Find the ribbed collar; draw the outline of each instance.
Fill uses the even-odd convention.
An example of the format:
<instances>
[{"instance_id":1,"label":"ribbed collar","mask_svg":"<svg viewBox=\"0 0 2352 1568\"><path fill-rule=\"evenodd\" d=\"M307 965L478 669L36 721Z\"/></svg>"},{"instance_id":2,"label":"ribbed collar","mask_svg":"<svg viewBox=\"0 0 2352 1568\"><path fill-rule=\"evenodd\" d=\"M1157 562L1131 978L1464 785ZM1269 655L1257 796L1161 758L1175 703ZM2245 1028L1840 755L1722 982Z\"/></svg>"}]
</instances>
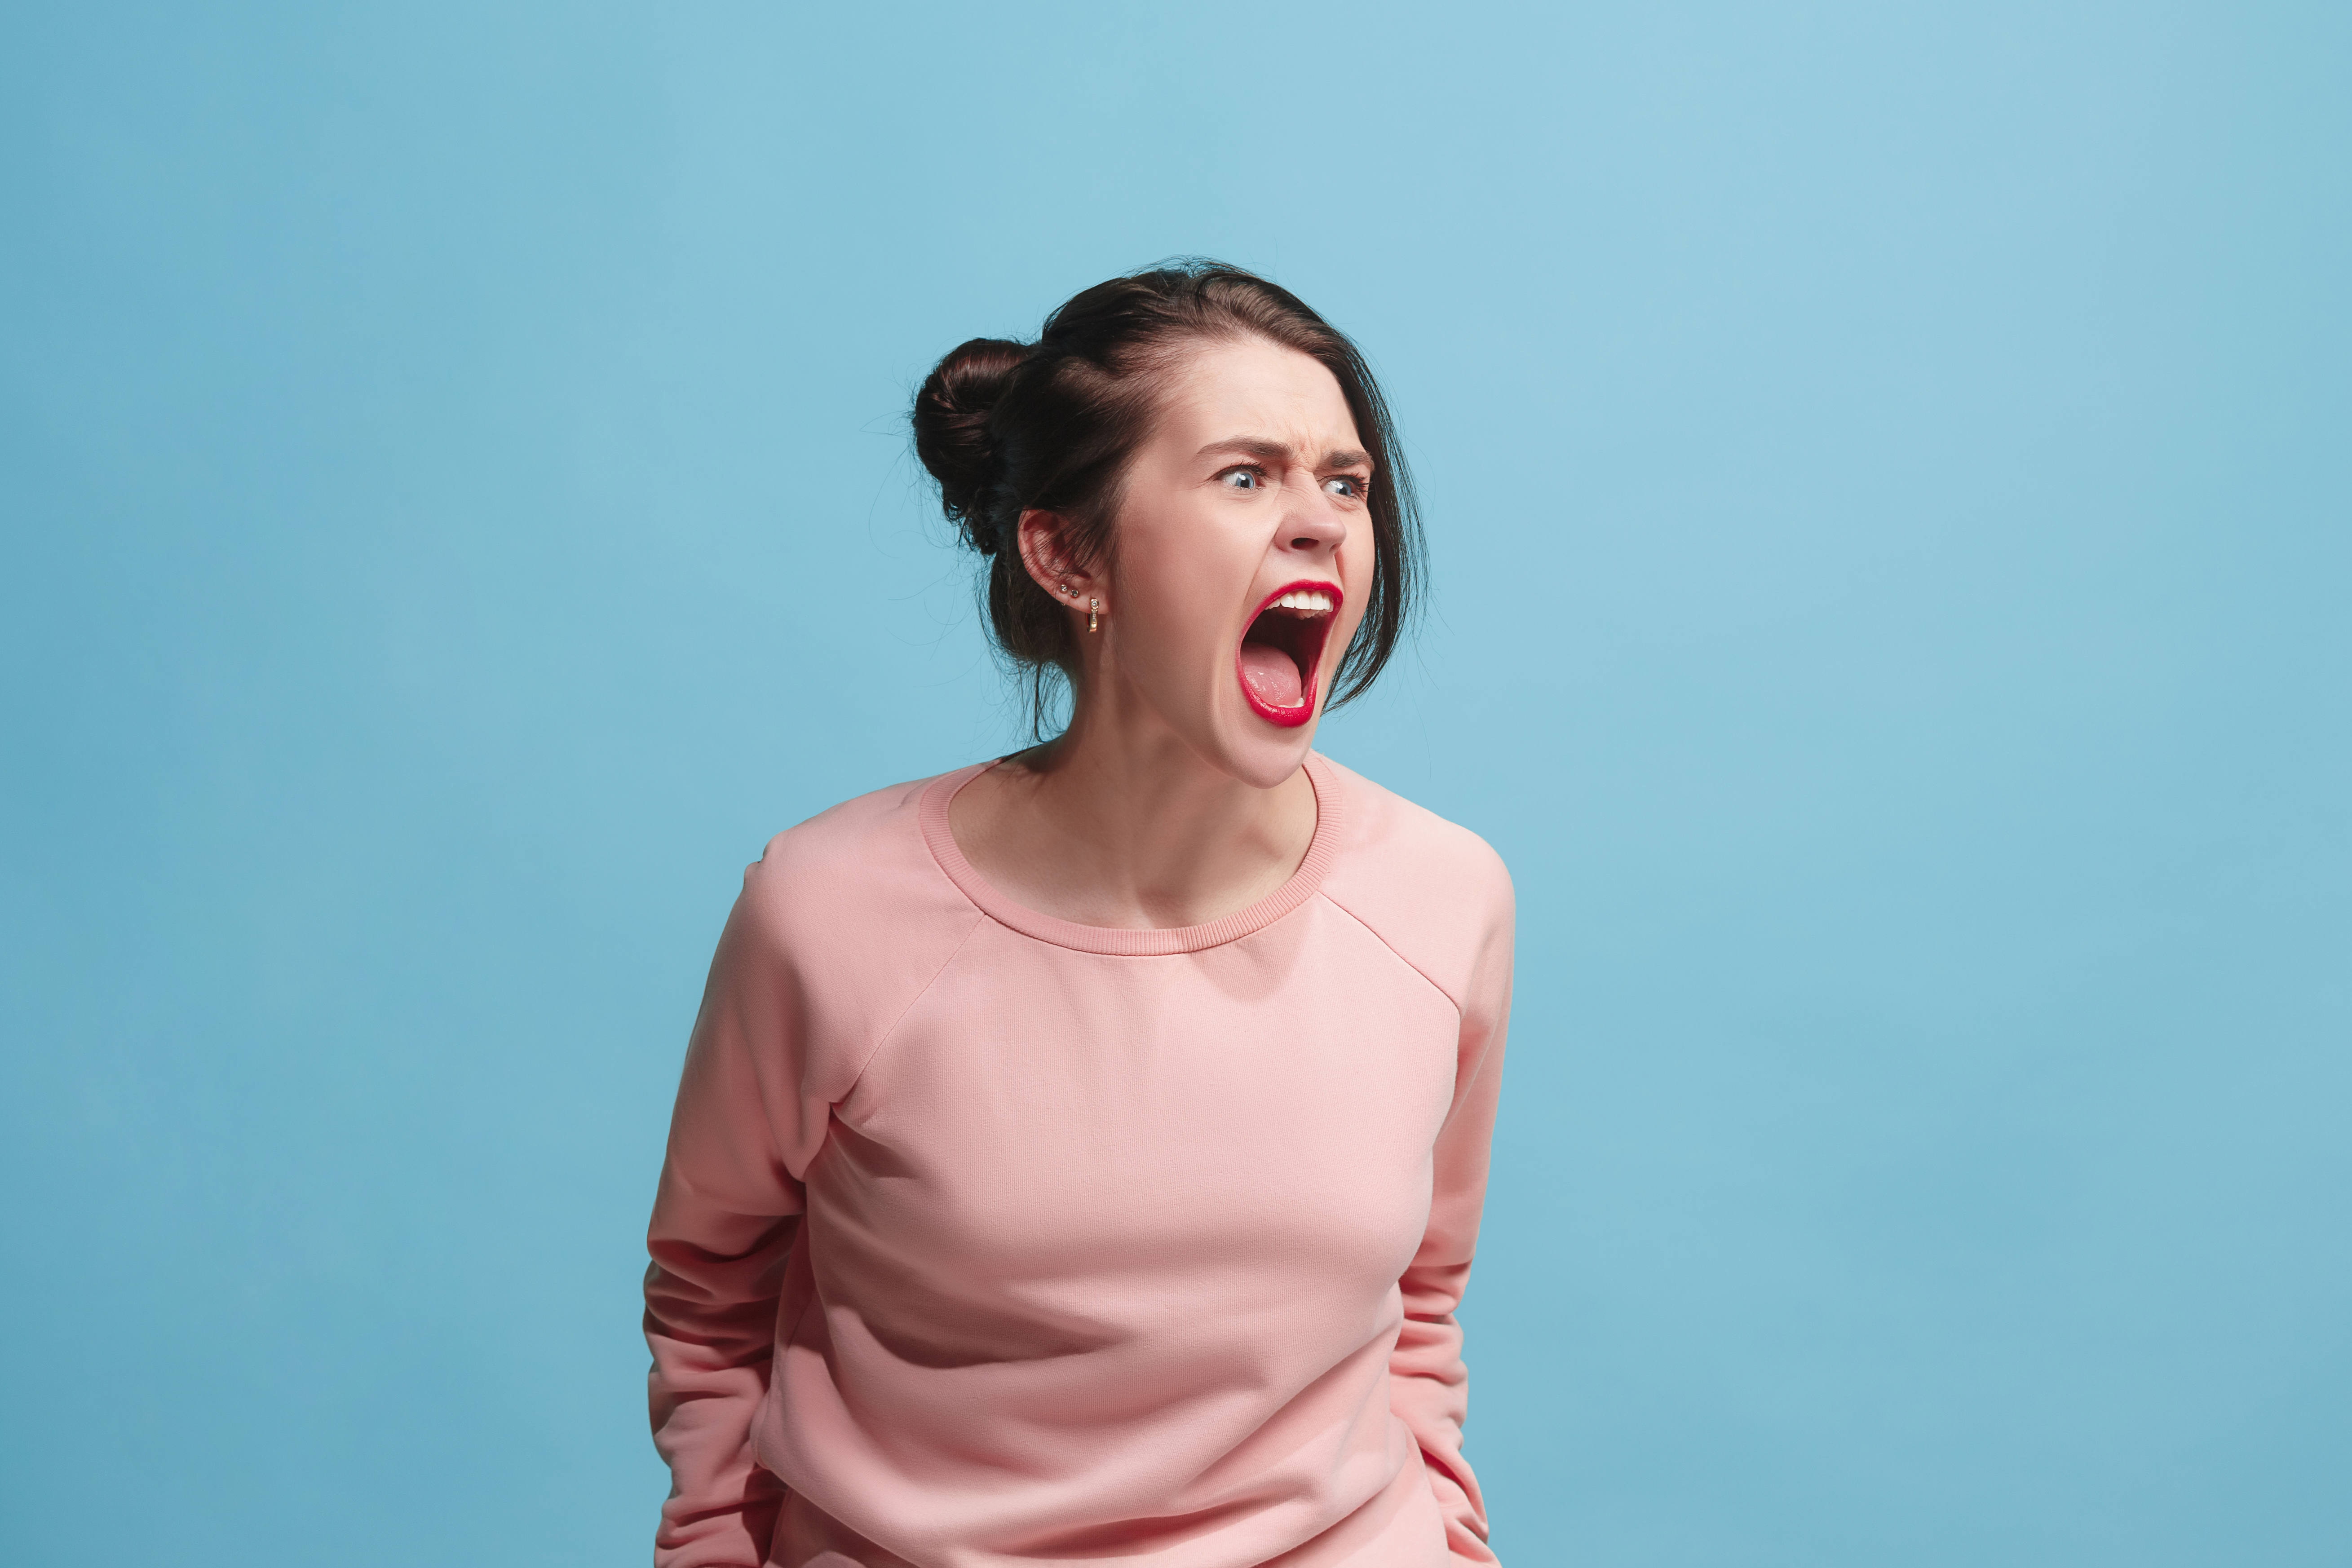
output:
<instances>
[{"instance_id":1,"label":"ribbed collar","mask_svg":"<svg viewBox=\"0 0 2352 1568\"><path fill-rule=\"evenodd\" d=\"M1310 752L1304 765L1316 798L1317 824L1306 856L1290 879L1274 892L1248 907L1213 921L1177 928L1128 929L1085 925L1035 911L1011 900L984 880L964 857L950 830L948 805L957 791L996 763L982 763L940 776L926 788L919 804L920 827L932 856L959 889L993 921L1032 938L1077 951L1120 956L1159 956L1196 952L1238 940L1286 916L1316 893L1337 853L1342 795L1337 776L1320 755Z\"/></svg>"}]
</instances>

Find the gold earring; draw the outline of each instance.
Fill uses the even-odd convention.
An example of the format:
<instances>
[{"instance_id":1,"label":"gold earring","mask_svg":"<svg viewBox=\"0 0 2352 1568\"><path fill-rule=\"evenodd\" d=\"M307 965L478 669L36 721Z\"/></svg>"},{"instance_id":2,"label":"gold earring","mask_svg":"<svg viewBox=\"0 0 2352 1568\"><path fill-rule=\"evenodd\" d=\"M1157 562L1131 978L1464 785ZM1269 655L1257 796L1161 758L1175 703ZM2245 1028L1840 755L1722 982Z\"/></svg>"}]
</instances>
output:
<instances>
[{"instance_id":1,"label":"gold earring","mask_svg":"<svg viewBox=\"0 0 2352 1568\"><path fill-rule=\"evenodd\" d=\"M1098 599L1089 597L1089 614L1088 631L1092 633L1097 631L1098 616Z\"/></svg>"}]
</instances>

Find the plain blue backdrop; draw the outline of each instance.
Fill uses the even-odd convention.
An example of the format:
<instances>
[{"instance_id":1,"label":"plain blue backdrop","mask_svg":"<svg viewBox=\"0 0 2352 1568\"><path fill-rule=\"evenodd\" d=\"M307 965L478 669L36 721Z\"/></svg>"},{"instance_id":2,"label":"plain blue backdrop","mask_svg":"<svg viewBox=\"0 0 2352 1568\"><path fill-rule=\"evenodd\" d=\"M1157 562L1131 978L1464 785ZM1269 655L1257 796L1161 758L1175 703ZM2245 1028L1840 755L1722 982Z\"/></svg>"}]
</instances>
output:
<instances>
[{"instance_id":1,"label":"plain blue backdrop","mask_svg":"<svg viewBox=\"0 0 2352 1568\"><path fill-rule=\"evenodd\" d=\"M14 1565L637 1564L666 1482L644 1431L640 1238L685 1032L739 871L769 835L845 796L1009 748L1019 726L904 432L910 388L963 337L1024 331L1076 288L1174 252L1212 254L1271 273L1359 337L1389 385L1428 505L1434 589L1420 641L1323 748L1496 843L1521 892L1519 995L1490 1215L1471 1300L1472 1441L1507 1563L1636 1568L2344 1567L2352 1527L2352 12L2332 5L845 5L37 6L0 9L0 1558Z\"/></svg>"}]
</instances>

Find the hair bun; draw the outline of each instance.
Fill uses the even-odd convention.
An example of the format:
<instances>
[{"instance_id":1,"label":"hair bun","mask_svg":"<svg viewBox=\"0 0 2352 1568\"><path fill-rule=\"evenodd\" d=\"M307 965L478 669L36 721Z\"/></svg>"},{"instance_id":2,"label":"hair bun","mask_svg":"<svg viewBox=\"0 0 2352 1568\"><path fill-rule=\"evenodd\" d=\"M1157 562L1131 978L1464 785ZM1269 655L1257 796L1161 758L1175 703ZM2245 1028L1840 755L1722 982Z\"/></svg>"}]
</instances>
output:
<instances>
[{"instance_id":1,"label":"hair bun","mask_svg":"<svg viewBox=\"0 0 2352 1568\"><path fill-rule=\"evenodd\" d=\"M986 520L974 514L982 507L998 466L989 426L990 413L1030 351L1025 345L1009 340L981 338L966 342L947 354L927 378L916 396L912 416L917 456L940 485L945 514L961 524L969 542L984 555L995 554L1001 542Z\"/></svg>"}]
</instances>

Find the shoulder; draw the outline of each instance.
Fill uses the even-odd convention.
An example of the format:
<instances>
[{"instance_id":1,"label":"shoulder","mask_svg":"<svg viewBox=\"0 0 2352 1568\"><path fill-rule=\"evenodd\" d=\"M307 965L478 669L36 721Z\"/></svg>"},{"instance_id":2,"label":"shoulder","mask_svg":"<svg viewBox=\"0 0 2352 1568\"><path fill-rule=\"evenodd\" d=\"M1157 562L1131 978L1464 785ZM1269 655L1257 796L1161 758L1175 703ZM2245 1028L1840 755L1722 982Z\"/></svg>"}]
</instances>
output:
<instances>
[{"instance_id":1,"label":"shoulder","mask_svg":"<svg viewBox=\"0 0 2352 1568\"><path fill-rule=\"evenodd\" d=\"M971 908L933 858L925 837L920 812L927 791L950 775L937 775L875 791L835 805L770 838L761 858L745 870L744 900L763 919L785 928L814 926L829 931L870 932Z\"/></svg>"},{"instance_id":2,"label":"shoulder","mask_svg":"<svg viewBox=\"0 0 2352 1568\"><path fill-rule=\"evenodd\" d=\"M957 889L930 853L920 822L921 800L936 778L891 786L843 803L772 837L760 859L748 868L727 940L748 973L767 975L782 987L816 1037L836 1042L856 1058L938 974L978 923L980 913Z\"/></svg>"},{"instance_id":3,"label":"shoulder","mask_svg":"<svg viewBox=\"0 0 2352 1568\"><path fill-rule=\"evenodd\" d=\"M1341 793L1342 847L1333 873L1355 887L1382 887L1409 900L1441 900L1451 905L1498 906L1507 915L1513 897L1511 879L1501 857L1478 835L1324 757L1317 760L1337 780Z\"/></svg>"},{"instance_id":4,"label":"shoulder","mask_svg":"<svg viewBox=\"0 0 2352 1568\"><path fill-rule=\"evenodd\" d=\"M1320 890L1458 1002L1498 951L1507 955L1515 913L1515 892L1501 857L1479 836L1337 763L1318 756L1339 792L1340 841Z\"/></svg>"},{"instance_id":5,"label":"shoulder","mask_svg":"<svg viewBox=\"0 0 2352 1568\"><path fill-rule=\"evenodd\" d=\"M772 837L746 875L750 881L774 885L780 894L856 897L873 868L901 859L928 858L919 825L919 801L938 776L896 784L844 801Z\"/></svg>"}]
</instances>

